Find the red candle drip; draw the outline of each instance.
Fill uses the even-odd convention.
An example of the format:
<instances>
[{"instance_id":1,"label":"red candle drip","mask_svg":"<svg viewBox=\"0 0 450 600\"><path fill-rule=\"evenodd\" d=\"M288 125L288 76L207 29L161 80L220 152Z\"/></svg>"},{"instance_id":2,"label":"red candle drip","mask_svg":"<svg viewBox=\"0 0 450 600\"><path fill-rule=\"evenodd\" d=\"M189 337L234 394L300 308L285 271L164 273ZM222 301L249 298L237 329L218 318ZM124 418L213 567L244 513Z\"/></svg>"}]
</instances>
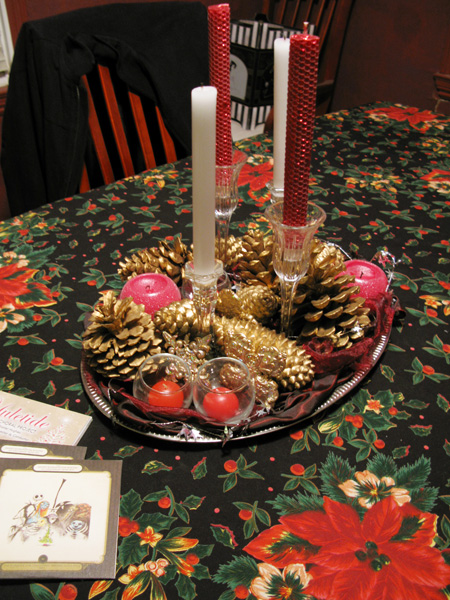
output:
<instances>
[{"instance_id":1,"label":"red candle drip","mask_svg":"<svg viewBox=\"0 0 450 600\"><path fill-rule=\"evenodd\" d=\"M289 58L286 139L283 221L285 225L294 226L302 226L306 225L312 143L316 105L317 81L319 49L319 37L305 33L291 36Z\"/></svg>"},{"instance_id":2,"label":"red candle drip","mask_svg":"<svg viewBox=\"0 0 450 600\"><path fill-rule=\"evenodd\" d=\"M232 165L231 105L230 86L230 8L228 4L219 4L208 7L209 41L209 67L210 85L216 87L217 91L216 130L216 165Z\"/></svg>"}]
</instances>

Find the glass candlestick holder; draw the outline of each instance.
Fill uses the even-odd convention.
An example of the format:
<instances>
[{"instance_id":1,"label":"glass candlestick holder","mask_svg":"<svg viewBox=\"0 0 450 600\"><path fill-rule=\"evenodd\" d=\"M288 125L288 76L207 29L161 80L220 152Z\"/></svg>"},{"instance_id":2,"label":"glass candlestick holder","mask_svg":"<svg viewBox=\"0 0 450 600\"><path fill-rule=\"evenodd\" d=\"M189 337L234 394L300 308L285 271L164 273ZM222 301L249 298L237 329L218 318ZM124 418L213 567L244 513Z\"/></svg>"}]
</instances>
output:
<instances>
[{"instance_id":1,"label":"glass candlestick holder","mask_svg":"<svg viewBox=\"0 0 450 600\"><path fill-rule=\"evenodd\" d=\"M203 336L210 335L212 330L212 323L214 316L218 292L218 282L223 274L223 266L221 261L215 260L214 272L207 274L199 274L194 271L194 262L190 262L185 265L183 288L183 296L188 297L193 300L199 323L199 334Z\"/></svg>"},{"instance_id":2,"label":"glass candlestick holder","mask_svg":"<svg viewBox=\"0 0 450 600\"><path fill-rule=\"evenodd\" d=\"M293 301L297 284L306 272L309 264L313 236L321 224L325 221L326 215L323 209L312 203L308 203L307 209L306 222L305 226L292 226L283 224L283 200L270 205L264 212L272 227L274 239L273 250L273 263L274 269L280 280L281 296L281 331L289 338Z\"/></svg>"},{"instance_id":3,"label":"glass candlestick holder","mask_svg":"<svg viewBox=\"0 0 450 600\"><path fill-rule=\"evenodd\" d=\"M274 184L273 180L269 182L268 182L266 186L269 191L270 195L270 201L271 203L275 203L283 200L284 198L284 187L276 187Z\"/></svg>"},{"instance_id":4,"label":"glass candlestick holder","mask_svg":"<svg viewBox=\"0 0 450 600\"><path fill-rule=\"evenodd\" d=\"M238 204L238 188L237 183L240 172L247 159L247 155L242 151L235 149L233 152L231 165L216 165L216 183L215 206L216 231L218 251L218 259L221 260L224 266L226 265L229 230L231 217Z\"/></svg>"}]
</instances>

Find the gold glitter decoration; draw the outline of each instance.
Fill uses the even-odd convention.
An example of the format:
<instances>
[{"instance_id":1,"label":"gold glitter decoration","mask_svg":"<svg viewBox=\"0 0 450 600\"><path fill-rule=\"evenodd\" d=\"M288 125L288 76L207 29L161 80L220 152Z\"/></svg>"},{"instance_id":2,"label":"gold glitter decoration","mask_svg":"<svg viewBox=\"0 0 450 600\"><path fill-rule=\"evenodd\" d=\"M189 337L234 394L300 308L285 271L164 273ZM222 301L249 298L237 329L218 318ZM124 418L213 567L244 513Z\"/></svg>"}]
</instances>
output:
<instances>
[{"instance_id":1,"label":"gold glitter decoration","mask_svg":"<svg viewBox=\"0 0 450 600\"><path fill-rule=\"evenodd\" d=\"M365 306L365 299L353 295L359 291L359 287L354 285L354 276L345 273L345 256L338 248L314 238L310 264L306 274L299 282L295 298L294 313L292 330L297 332L300 341L305 342L313 338L328 339L335 349L343 349L351 347L353 343L363 338L365 329L370 325L369 308Z\"/></svg>"},{"instance_id":2,"label":"gold glitter decoration","mask_svg":"<svg viewBox=\"0 0 450 600\"><path fill-rule=\"evenodd\" d=\"M245 372L240 365L238 366L228 363L223 366L220 371L219 376L221 385L229 389L234 389L239 387L242 385L246 378Z\"/></svg>"},{"instance_id":3,"label":"gold glitter decoration","mask_svg":"<svg viewBox=\"0 0 450 600\"><path fill-rule=\"evenodd\" d=\"M248 367L254 381L255 387L255 401L269 410L277 400L279 394L278 389L278 385L274 379L282 373L286 358L285 354L273 347L269 348L261 346L256 350L254 341L247 336L244 332L237 331L233 328L230 332L225 331L223 342L223 350L225 355L242 360Z\"/></svg>"},{"instance_id":4,"label":"gold glitter decoration","mask_svg":"<svg viewBox=\"0 0 450 600\"><path fill-rule=\"evenodd\" d=\"M198 337L190 341L189 335L185 335L182 339L171 335L166 331L162 333L164 340L166 352L176 355L185 360L189 365L194 376L198 369L206 360L211 348L210 349L211 336Z\"/></svg>"},{"instance_id":5,"label":"gold glitter decoration","mask_svg":"<svg viewBox=\"0 0 450 600\"><path fill-rule=\"evenodd\" d=\"M269 321L276 313L279 307L279 301L277 296L272 290L265 286L258 285L241 288L235 293L228 289L223 290L219 293L216 308L216 313L230 318L234 316L242 318L253 318L262 323Z\"/></svg>"},{"instance_id":6,"label":"gold glitter decoration","mask_svg":"<svg viewBox=\"0 0 450 600\"><path fill-rule=\"evenodd\" d=\"M284 388L288 391L299 389L311 381L314 375L313 364L308 354L292 340L251 320L242 320L235 317L230 319L216 316L213 325L216 343L223 350L226 355L234 355L244 361L252 371L258 370L262 376L274 379Z\"/></svg>"},{"instance_id":7,"label":"gold glitter decoration","mask_svg":"<svg viewBox=\"0 0 450 600\"><path fill-rule=\"evenodd\" d=\"M161 352L162 337L157 334L150 315L145 312L143 305L136 305L131 298L117 299L113 291L107 291L97 305L91 316L89 325L83 334L83 348L88 365L98 373L109 378L134 379L141 364L150 356Z\"/></svg>"},{"instance_id":8,"label":"gold glitter decoration","mask_svg":"<svg viewBox=\"0 0 450 600\"><path fill-rule=\"evenodd\" d=\"M177 285L181 283L184 264L192 260L192 254L189 248L183 243L179 237L175 237L172 244L164 240L160 241L156 247L141 250L119 262L120 267L118 272L122 280L126 280L137 275L145 273L160 273L169 276Z\"/></svg>"}]
</instances>

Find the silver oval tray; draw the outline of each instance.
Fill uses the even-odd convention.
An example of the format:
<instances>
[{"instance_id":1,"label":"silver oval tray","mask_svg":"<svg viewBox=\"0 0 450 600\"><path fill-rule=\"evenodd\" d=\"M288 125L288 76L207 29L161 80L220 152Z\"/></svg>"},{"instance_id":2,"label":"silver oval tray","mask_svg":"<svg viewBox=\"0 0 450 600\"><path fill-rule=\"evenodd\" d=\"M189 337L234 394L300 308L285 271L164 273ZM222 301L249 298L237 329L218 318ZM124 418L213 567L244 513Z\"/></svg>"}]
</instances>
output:
<instances>
[{"instance_id":1,"label":"silver oval tray","mask_svg":"<svg viewBox=\"0 0 450 600\"><path fill-rule=\"evenodd\" d=\"M95 375L82 357L81 368L81 377L84 388L88 396L94 405L102 414L121 427L148 437L175 442L200 443L224 443L223 431L216 435L202 430L188 422L184 422L177 433L161 430L164 424L159 423L158 427L142 429L125 419L119 417L114 411L101 392ZM384 334L370 353L370 361L365 361L366 368L356 371L347 382L335 388L331 395L310 413L296 420L263 426L258 430L257 426L247 431L237 430L235 436L232 430L227 430L227 440L243 440L275 432L291 426L316 416L343 398L363 380L379 360L385 349L389 339L389 335Z\"/></svg>"}]
</instances>

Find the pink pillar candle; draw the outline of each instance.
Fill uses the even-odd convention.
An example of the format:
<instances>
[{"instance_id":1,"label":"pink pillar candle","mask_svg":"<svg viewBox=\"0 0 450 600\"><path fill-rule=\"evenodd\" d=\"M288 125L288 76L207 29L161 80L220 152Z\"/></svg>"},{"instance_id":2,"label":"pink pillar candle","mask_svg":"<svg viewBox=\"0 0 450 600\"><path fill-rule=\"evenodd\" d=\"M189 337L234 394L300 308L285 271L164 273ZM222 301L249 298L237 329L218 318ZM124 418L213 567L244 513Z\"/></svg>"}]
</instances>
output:
<instances>
[{"instance_id":1,"label":"pink pillar candle","mask_svg":"<svg viewBox=\"0 0 450 600\"><path fill-rule=\"evenodd\" d=\"M306 223L311 155L316 104L319 48L319 37L304 33L290 36L288 79L286 130L285 168L284 181L284 204L283 221L286 226L304 226Z\"/></svg>"},{"instance_id":2,"label":"pink pillar candle","mask_svg":"<svg viewBox=\"0 0 450 600\"><path fill-rule=\"evenodd\" d=\"M119 297L121 299L131 297L136 304L143 304L146 313L152 315L161 308L181 299L180 291L175 283L166 275L155 273L146 273L136 276L128 280L123 287Z\"/></svg>"},{"instance_id":3,"label":"pink pillar candle","mask_svg":"<svg viewBox=\"0 0 450 600\"><path fill-rule=\"evenodd\" d=\"M358 285L360 289L359 296L369 299L375 298L379 294L387 291L389 283L385 272L379 267L373 263L361 260L351 260L345 262L346 272L355 276L355 285Z\"/></svg>"},{"instance_id":4,"label":"pink pillar candle","mask_svg":"<svg viewBox=\"0 0 450 600\"><path fill-rule=\"evenodd\" d=\"M209 55L209 69L210 85L217 89L216 137L216 165L223 166L232 164L231 104L230 81L230 4L218 4L208 7Z\"/></svg>"}]
</instances>

